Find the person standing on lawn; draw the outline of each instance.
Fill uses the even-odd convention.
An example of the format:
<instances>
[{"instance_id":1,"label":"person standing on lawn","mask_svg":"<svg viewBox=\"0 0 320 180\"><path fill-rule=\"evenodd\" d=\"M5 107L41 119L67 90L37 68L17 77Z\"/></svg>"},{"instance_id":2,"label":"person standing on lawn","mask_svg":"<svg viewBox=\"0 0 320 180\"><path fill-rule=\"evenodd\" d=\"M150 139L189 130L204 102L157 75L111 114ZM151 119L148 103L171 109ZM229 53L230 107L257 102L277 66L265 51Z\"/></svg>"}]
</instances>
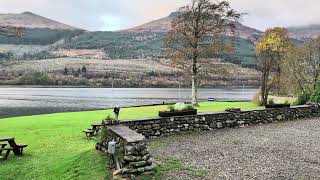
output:
<instances>
[{"instance_id":1,"label":"person standing on lawn","mask_svg":"<svg viewBox=\"0 0 320 180\"><path fill-rule=\"evenodd\" d=\"M119 122L119 118L120 108L119 106L116 106L114 109L115 121L113 122L118 123Z\"/></svg>"}]
</instances>

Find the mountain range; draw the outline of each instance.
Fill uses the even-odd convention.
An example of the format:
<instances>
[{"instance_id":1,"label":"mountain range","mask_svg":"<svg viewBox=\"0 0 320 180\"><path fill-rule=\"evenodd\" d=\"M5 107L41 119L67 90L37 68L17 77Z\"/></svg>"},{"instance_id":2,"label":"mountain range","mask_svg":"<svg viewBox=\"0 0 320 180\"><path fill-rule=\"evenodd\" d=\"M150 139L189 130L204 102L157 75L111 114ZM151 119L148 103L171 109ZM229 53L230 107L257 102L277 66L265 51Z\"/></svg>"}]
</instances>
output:
<instances>
[{"instance_id":1,"label":"mountain range","mask_svg":"<svg viewBox=\"0 0 320 180\"><path fill-rule=\"evenodd\" d=\"M122 32L166 32L170 31L171 27L171 23L173 19L177 14L177 12L172 12L169 16L156 20L128 29L122 30ZM311 25L292 27L288 27L289 34L291 38L299 40L307 40L311 38L314 38L320 35L320 24L315 24ZM254 41L258 39L262 36L263 32L257 29L250 27L244 25L240 23L236 23L236 27L237 31L236 36ZM232 35L233 34L227 33L228 36Z\"/></svg>"},{"instance_id":2,"label":"mountain range","mask_svg":"<svg viewBox=\"0 0 320 180\"><path fill-rule=\"evenodd\" d=\"M23 27L28 28L42 28L55 29L62 30L60 29L69 30L76 30L80 28L78 28L41 16L31 12L22 12L24 13L16 14L11 13L7 14L0 14L0 25L3 26ZM119 32L131 32L135 33L150 32L168 32L171 27L171 22L176 15L177 17L177 12L172 12L169 16L156 20L128 29L122 30ZM300 40L304 40L316 37L320 34L320 24L314 24L314 25L291 27L287 27L292 38ZM237 31L236 35L242 38L248 39L253 41L257 40L261 36L263 32L257 29L250 27L244 25L240 23L236 23ZM227 35L231 35L229 32Z\"/></svg>"},{"instance_id":3,"label":"mountain range","mask_svg":"<svg viewBox=\"0 0 320 180\"><path fill-rule=\"evenodd\" d=\"M21 38L0 36L0 47L9 47L3 44L20 45L45 45L51 47L44 52L34 53L36 51L25 52L17 49L22 48L5 48L6 51L12 52L15 58L26 59L37 59L49 57L55 57L50 52L58 49L73 50L99 50L104 53L106 59L137 59L151 57L159 58L164 57L162 53L165 48L163 40L170 29L172 19L177 15L176 11L168 16L139 26L119 31L87 31L56 21L41 16L30 12L25 12L20 14L0 14L0 26L18 26L26 28ZM235 49L233 53L224 54L220 57L223 61L241 65L245 67L255 67L256 63L255 48L255 42L263 35L262 31L237 23L237 33L233 34L227 33L224 37L227 41L233 42ZM302 27L289 27L290 36L296 39L295 42L302 44L303 41L320 35L320 25L314 25ZM237 38L229 38L233 35Z\"/></svg>"},{"instance_id":4,"label":"mountain range","mask_svg":"<svg viewBox=\"0 0 320 180\"><path fill-rule=\"evenodd\" d=\"M173 19L177 16L177 12L172 12L169 16L140 25L129 29L123 30L121 31L124 32L166 32L170 31L171 27L171 23ZM246 26L240 23L236 23L236 29L237 31L235 35L242 38L249 39L254 41L258 39L261 35L262 31ZM230 33L227 33L228 36L232 36L234 34Z\"/></svg>"}]
</instances>

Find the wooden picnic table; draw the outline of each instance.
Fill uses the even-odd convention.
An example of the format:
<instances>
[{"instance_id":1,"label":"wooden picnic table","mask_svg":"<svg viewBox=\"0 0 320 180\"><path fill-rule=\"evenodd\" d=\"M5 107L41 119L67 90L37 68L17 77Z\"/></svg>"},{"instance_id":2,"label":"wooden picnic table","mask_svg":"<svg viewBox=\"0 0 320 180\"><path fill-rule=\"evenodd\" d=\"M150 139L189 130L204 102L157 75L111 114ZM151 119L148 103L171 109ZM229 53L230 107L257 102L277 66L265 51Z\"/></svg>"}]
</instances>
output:
<instances>
[{"instance_id":1,"label":"wooden picnic table","mask_svg":"<svg viewBox=\"0 0 320 180\"><path fill-rule=\"evenodd\" d=\"M13 148L11 147L7 147L6 148L7 144L0 144L0 160L5 160L7 159L9 155L11 150L13 150ZM9 143L9 141L14 141L15 138L11 137L0 137L0 142L5 142ZM2 154L3 150L4 151L6 152L4 156Z\"/></svg>"},{"instance_id":2,"label":"wooden picnic table","mask_svg":"<svg viewBox=\"0 0 320 180\"><path fill-rule=\"evenodd\" d=\"M103 126L102 125L101 123L98 123L90 125L94 128L99 127Z\"/></svg>"},{"instance_id":3,"label":"wooden picnic table","mask_svg":"<svg viewBox=\"0 0 320 180\"><path fill-rule=\"evenodd\" d=\"M86 136L89 140L92 136L96 136L100 130L102 125L102 123L95 123L90 125L93 127L91 129L83 130L83 131L86 135Z\"/></svg>"},{"instance_id":4,"label":"wooden picnic table","mask_svg":"<svg viewBox=\"0 0 320 180\"><path fill-rule=\"evenodd\" d=\"M103 123L98 123L90 125L92 126L92 130L94 133L94 135L97 135L101 128L102 124Z\"/></svg>"},{"instance_id":5,"label":"wooden picnic table","mask_svg":"<svg viewBox=\"0 0 320 180\"><path fill-rule=\"evenodd\" d=\"M14 137L0 137L0 142L7 142L9 144L11 148L6 148L7 144L0 144L0 156L2 152L2 151L7 150L9 153L9 150L13 150L14 154L17 155L22 155L23 151L23 148L27 147L29 145L23 144L16 144L15 139Z\"/></svg>"},{"instance_id":6,"label":"wooden picnic table","mask_svg":"<svg viewBox=\"0 0 320 180\"><path fill-rule=\"evenodd\" d=\"M14 137L0 137L0 142L4 142L7 141L5 142L11 141L15 139Z\"/></svg>"}]
</instances>

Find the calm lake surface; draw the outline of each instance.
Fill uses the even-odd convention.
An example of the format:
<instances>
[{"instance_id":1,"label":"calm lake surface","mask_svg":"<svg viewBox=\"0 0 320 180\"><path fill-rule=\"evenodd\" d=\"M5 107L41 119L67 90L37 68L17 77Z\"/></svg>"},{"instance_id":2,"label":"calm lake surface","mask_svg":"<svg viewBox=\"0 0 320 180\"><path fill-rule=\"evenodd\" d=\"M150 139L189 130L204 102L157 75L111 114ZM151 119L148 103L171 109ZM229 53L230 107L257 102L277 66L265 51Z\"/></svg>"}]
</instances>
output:
<instances>
[{"instance_id":1,"label":"calm lake surface","mask_svg":"<svg viewBox=\"0 0 320 180\"><path fill-rule=\"evenodd\" d=\"M131 106L155 104L177 102L181 101L185 102L190 101L191 95L191 89L183 88L184 89L174 88L93 88L0 88L0 117L9 117L25 115L43 114L48 113L89 110L112 108L117 105L122 106ZM247 101L252 99L257 91L255 88L235 88L233 89L199 89L199 99L206 100L209 98L213 98L220 101Z\"/></svg>"}]
</instances>

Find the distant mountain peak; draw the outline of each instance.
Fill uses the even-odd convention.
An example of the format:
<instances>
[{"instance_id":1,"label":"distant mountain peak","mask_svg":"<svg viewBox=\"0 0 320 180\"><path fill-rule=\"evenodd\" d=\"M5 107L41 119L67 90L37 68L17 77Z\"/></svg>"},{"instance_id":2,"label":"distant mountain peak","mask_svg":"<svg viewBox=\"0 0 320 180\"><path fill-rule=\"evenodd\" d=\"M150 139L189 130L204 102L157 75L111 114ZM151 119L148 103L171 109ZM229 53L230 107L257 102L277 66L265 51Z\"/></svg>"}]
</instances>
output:
<instances>
[{"instance_id":1,"label":"distant mountain peak","mask_svg":"<svg viewBox=\"0 0 320 180\"><path fill-rule=\"evenodd\" d=\"M171 23L174 18L178 16L180 12L176 11L169 14L169 16L156 20L128 29L124 30L121 31L125 32L167 32L171 30ZM245 26L244 25L240 23L236 23L237 31L237 32L235 36L237 36L254 41L256 41L262 33L262 32L256 29ZM233 34L231 33L227 33L227 35L233 36Z\"/></svg>"},{"instance_id":2,"label":"distant mountain peak","mask_svg":"<svg viewBox=\"0 0 320 180\"><path fill-rule=\"evenodd\" d=\"M178 11L170 13L168 17L173 18L177 17L177 15L178 17L180 13L181 12Z\"/></svg>"},{"instance_id":3,"label":"distant mountain peak","mask_svg":"<svg viewBox=\"0 0 320 180\"><path fill-rule=\"evenodd\" d=\"M78 29L78 28L59 22L45 17L39 15L32 12L27 11L19 14L10 13L6 14L0 14L0 24L3 26L19 27L32 28L40 28L59 29L67 29L71 30Z\"/></svg>"},{"instance_id":4,"label":"distant mountain peak","mask_svg":"<svg viewBox=\"0 0 320 180\"><path fill-rule=\"evenodd\" d=\"M37 15L33 13L28 11L26 11L20 14L27 15Z\"/></svg>"},{"instance_id":5,"label":"distant mountain peak","mask_svg":"<svg viewBox=\"0 0 320 180\"><path fill-rule=\"evenodd\" d=\"M294 38L295 39L304 40L302 41L308 40L314 38L318 38L316 37L320 36L320 24L309 24L311 25L300 26L296 26L288 27L288 29L290 37Z\"/></svg>"}]
</instances>

